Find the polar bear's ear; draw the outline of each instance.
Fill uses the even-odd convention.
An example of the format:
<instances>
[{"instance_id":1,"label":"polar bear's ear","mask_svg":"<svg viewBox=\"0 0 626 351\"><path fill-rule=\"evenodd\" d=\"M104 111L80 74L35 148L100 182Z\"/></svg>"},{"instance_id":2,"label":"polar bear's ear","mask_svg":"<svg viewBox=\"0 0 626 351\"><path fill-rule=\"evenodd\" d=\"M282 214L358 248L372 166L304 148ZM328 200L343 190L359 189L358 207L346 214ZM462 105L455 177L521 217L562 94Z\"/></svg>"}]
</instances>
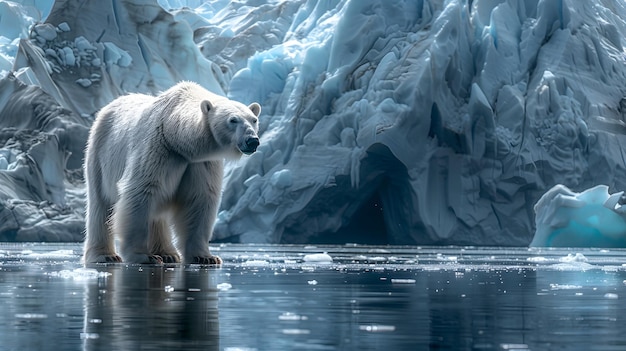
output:
<instances>
[{"instance_id":1,"label":"polar bear's ear","mask_svg":"<svg viewBox=\"0 0 626 351\"><path fill-rule=\"evenodd\" d=\"M258 103L254 102L248 106L249 108L256 117L258 117L261 111L261 107Z\"/></svg>"},{"instance_id":2,"label":"polar bear's ear","mask_svg":"<svg viewBox=\"0 0 626 351\"><path fill-rule=\"evenodd\" d=\"M208 114L211 109L213 109L213 106L209 100L203 100L201 103L201 109L203 113L204 114Z\"/></svg>"}]
</instances>

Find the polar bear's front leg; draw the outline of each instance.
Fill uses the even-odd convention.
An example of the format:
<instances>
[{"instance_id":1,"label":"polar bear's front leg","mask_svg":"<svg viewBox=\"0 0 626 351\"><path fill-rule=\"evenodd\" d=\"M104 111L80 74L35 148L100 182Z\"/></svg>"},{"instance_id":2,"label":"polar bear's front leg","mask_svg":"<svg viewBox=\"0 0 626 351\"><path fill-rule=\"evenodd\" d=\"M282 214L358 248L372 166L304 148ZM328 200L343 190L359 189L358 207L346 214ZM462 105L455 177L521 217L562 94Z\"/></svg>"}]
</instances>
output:
<instances>
[{"instance_id":1,"label":"polar bear's front leg","mask_svg":"<svg viewBox=\"0 0 626 351\"><path fill-rule=\"evenodd\" d=\"M223 170L222 161L189 165L182 179L177 195L177 205L174 214L175 229L183 254L185 263L210 264L221 264L222 260L217 256L212 255L209 250L209 244L220 201Z\"/></svg>"},{"instance_id":2,"label":"polar bear's front leg","mask_svg":"<svg viewBox=\"0 0 626 351\"><path fill-rule=\"evenodd\" d=\"M217 209L219 202L219 194L206 196L205 201L198 200L187 203L175 213L176 232L182 234L178 237L184 241L182 243L185 263L206 264L221 264L222 260L217 256L212 255L209 250L209 243L212 233L212 229L215 221Z\"/></svg>"},{"instance_id":3,"label":"polar bear's front leg","mask_svg":"<svg viewBox=\"0 0 626 351\"><path fill-rule=\"evenodd\" d=\"M169 227L166 221L160 218L158 219L153 219L150 224L150 233L148 245L149 245L149 252L154 255L162 257L163 263L180 263L180 257L176 249L173 244Z\"/></svg>"}]
</instances>

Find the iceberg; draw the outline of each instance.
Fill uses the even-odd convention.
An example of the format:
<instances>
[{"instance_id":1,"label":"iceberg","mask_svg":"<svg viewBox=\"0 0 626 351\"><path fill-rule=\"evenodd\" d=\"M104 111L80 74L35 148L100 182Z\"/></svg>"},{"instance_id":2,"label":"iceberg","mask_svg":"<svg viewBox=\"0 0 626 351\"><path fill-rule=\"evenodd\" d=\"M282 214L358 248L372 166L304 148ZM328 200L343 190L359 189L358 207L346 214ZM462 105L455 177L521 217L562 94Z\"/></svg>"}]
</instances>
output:
<instances>
[{"instance_id":1,"label":"iceberg","mask_svg":"<svg viewBox=\"0 0 626 351\"><path fill-rule=\"evenodd\" d=\"M0 238L23 240L22 230L43 225L52 228L41 239L81 240L80 228L84 207L84 188L79 173L86 133L96 111L117 96L131 92L156 93L181 80L194 80L208 89L246 104L257 101L264 107L260 120L261 145L255 154L228 165L220 210L213 237L222 242L483 245L529 245L536 229L534 205L545 192L558 183L573 189L586 189L602 183L613 189L626 189L624 157L626 141L626 56L622 41L626 34L626 4L617 0L574 1L413 0L386 2L370 0L309 0L201 1L193 0L31 1L0 8L7 24L0 23L0 83L15 87L0 94L0 134L6 142L0 145L0 205L11 208L11 203L28 204L30 211L0 212L10 225L0 228ZM54 207L57 215L36 217ZM15 100L23 109L8 106Z\"/></svg>"},{"instance_id":2,"label":"iceberg","mask_svg":"<svg viewBox=\"0 0 626 351\"><path fill-rule=\"evenodd\" d=\"M579 193L574 192L565 186L558 184L543 195L535 206L536 218L536 232L530 246L547 247L603 247L613 248L626 247L626 206L623 206L623 191L609 194L607 185L599 185Z\"/></svg>"}]
</instances>

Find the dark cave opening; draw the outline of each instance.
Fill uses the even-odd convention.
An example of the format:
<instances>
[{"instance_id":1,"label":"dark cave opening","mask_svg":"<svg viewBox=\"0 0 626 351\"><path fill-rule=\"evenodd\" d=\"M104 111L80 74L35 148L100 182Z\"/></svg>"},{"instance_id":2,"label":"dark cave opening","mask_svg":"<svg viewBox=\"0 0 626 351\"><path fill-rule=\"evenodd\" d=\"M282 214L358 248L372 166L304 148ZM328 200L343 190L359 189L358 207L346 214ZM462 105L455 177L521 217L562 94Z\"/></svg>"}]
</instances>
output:
<instances>
[{"instance_id":1,"label":"dark cave opening","mask_svg":"<svg viewBox=\"0 0 626 351\"><path fill-rule=\"evenodd\" d=\"M280 242L284 244L322 244L337 245L346 244L381 245L406 245L415 243L409 228L412 219L413 197L407 169L388 147L380 142L369 146L361 159L358 173L360 178L356 182L348 175L335 175L333 185L321 189L308 204L305 209L286 218Z\"/></svg>"},{"instance_id":2,"label":"dark cave opening","mask_svg":"<svg viewBox=\"0 0 626 351\"><path fill-rule=\"evenodd\" d=\"M351 243L373 245L404 244L413 243L405 229L403 221L407 215L407 209L410 203L410 187L406 168L385 144L375 143L368 148L365 155L361 161L360 170L362 177L359 182L361 186L349 195L344 195L342 200L350 203L344 214L343 224L337 231L321 233L315 237L315 243L336 244ZM395 230L394 234L390 231L392 222ZM348 182L345 187L351 186Z\"/></svg>"},{"instance_id":3,"label":"dark cave opening","mask_svg":"<svg viewBox=\"0 0 626 351\"><path fill-rule=\"evenodd\" d=\"M383 204L381 198L380 193L377 189L359 207L350 218L350 222L346 224L335 232L329 232L323 233L315 237L312 243L321 244L345 244L347 243L373 245L387 245L389 242L383 211Z\"/></svg>"}]
</instances>

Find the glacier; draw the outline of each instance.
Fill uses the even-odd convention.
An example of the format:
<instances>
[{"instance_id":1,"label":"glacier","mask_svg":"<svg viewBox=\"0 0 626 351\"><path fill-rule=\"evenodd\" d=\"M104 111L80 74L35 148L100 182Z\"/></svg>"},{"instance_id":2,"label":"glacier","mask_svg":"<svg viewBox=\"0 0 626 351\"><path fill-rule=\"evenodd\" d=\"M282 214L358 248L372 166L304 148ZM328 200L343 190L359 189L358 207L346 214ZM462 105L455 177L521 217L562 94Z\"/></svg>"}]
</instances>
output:
<instances>
[{"instance_id":1,"label":"glacier","mask_svg":"<svg viewBox=\"0 0 626 351\"><path fill-rule=\"evenodd\" d=\"M626 4L618 0L414 0L387 2L368 0L254 0L242 1L156 0L96 2L74 0L5 2L0 9L0 85L0 123L0 209L0 240L82 240L84 193L80 169L86 133L96 111L112 99L127 92L157 93L181 80L193 80L211 90L244 103L258 102L264 107L260 120L261 145L255 154L228 165L221 208L214 231L214 240L227 242L482 245L529 245L537 228L534 205L547 190L560 183L574 193L603 184L613 191L626 188L625 144L626 124L626 55L622 41L626 34Z\"/></svg>"}]
</instances>

